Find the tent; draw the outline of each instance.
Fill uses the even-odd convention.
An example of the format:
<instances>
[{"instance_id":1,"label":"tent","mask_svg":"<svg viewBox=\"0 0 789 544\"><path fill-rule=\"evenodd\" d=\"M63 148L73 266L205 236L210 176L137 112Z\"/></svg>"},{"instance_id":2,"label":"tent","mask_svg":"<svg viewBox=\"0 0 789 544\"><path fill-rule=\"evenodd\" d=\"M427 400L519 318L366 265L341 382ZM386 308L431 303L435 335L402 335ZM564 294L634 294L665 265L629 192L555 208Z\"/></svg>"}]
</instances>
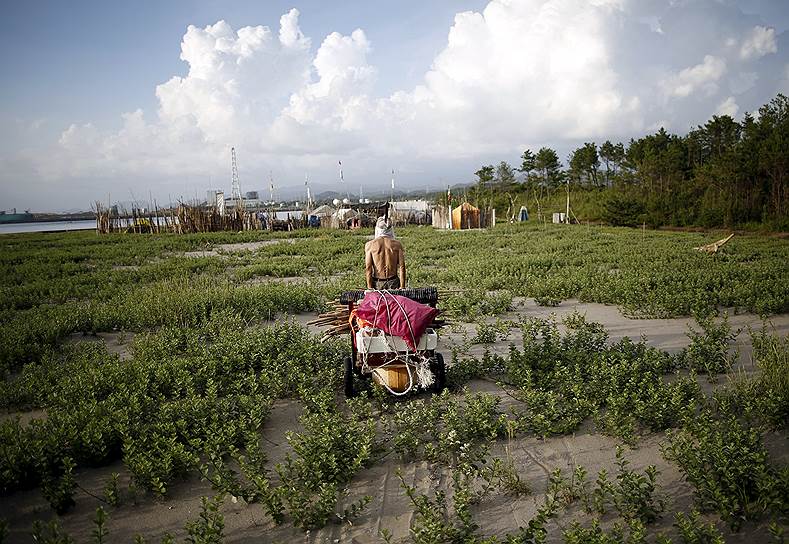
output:
<instances>
[{"instance_id":1,"label":"tent","mask_svg":"<svg viewBox=\"0 0 789 544\"><path fill-rule=\"evenodd\" d=\"M465 202L452 210L452 229L461 229L480 228L480 210L467 202Z\"/></svg>"},{"instance_id":2,"label":"tent","mask_svg":"<svg viewBox=\"0 0 789 544\"><path fill-rule=\"evenodd\" d=\"M359 213L355 210L348 208L343 208L338 210L332 217L331 224L331 228L358 228L360 225L361 218Z\"/></svg>"},{"instance_id":3,"label":"tent","mask_svg":"<svg viewBox=\"0 0 789 544\"><path fill-rule=\"evenodd\" d=\"M389 218L396 224L426 224L430 222L430 207L428 202L423 200L410 200L406 201L394 201L390 203Z\"/></svg>"},{"instance_id":4,"label":"tent","mask_svg":"<svg viewBox=\"0 0 789 544\"><path fill-rule=\"evenodd\" d=\"M320 217L330 216L334 214L335 210L329 206L324 204L313 210L309 215Z\"/></svg>"}]
</instances>

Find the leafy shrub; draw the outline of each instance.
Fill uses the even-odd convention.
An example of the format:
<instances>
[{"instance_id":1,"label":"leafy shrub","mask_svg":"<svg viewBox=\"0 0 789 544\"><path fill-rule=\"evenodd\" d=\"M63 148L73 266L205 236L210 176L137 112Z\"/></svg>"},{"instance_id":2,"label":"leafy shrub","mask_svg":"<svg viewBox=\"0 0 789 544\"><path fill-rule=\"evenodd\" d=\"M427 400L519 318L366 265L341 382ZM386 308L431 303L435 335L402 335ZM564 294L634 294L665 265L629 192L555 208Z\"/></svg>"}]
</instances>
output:
<instances>
[{"instance_id":1,"label":"leafy shrub","mask_svg":"<svg viewBox=\"0 0 789 544\"><path fill-rule=\"evenodd\" d=\"M560 504L566 507L578 500L583 500L586 505L589 499L589 489L586 469L577 464L571 475L569 481L564 475L561 468L557 468L549 474L549 480L547 493L554 497Z\"/></svg>"},{"instance_id":2,"label":"leafy shrub","mask_svg":"<svg viewBox=\"0 0 789 544\"><path fill-rule=\"evenodd\" d=\"M481 358L455 355L452 360L452 364L447 367L447 385L450 389L455 390L459 389L471 380L493 375L500 375L503 371L503 362L500 358L491 356L490 352L486 351Z\"/></svg>"},{"instance_id":3,"label":"leafy shrub","mask_svg":"<svg viewBox=\"0 0 789 544\"><path fill-rule=\"evenodd\" d=\"M59 520L55 517L46 527L38 520L33 522L31 537L36 544L72 544L75 542L68 534L64 532L60 526Z\"/></svg>"},{"instance_id":4,"label":"leafy shrub","mask_svg":"<svg viewBox=\"0 0 789 544\"><path fill-rule=\"evenodd\" d=\"M186 541L190 544L221 544L224 540L224 517L219 511L224 498L220 495L210 499L206 497L201 497L201 511L198 519L187 523L185 528L188 534Z\"/></svg>"},{"instance_id":5,"label":"leafy shrub","mask_svg":"<svg viewBox=\"0 0 789 544\"><path fill-rule=\"evenodd\" d=\"M68 457L64 457L59 468L55 473L47 473L44 477L42 484L42 493L44 497L58 514L63 514L72 508L75 503L73 496L76 488L76 484L73 473L75 466L74 461Z\"/></svg>"},{"instance_id":6,"label":"leafy shrub","mask_svg":"<svg viewBox=\"0 0 789 544\"><path fill-rule=\"evenodd\" d=\"M789 339L773 334L769 334L764 329L752 335L753 355L760 371L754 375L734 377L725 387L715 392L714 397L719 411L745 417L749 420L775 427L785 427L789 418Z\"/></svg>"},{"instance_id":7,"label":"leafy shrub","mask_svg":"<svg viewBox=\"0 0 789 544\"><path fill-rule=\"evenodd\" d=\"M606 532L600 525L599 520L594 519L590 528L584 528L577 522L573 522L571 528L563 532L563 535L565 544L646 544L646 531L643 524L637 520L632 520L628 523L627 532L621 523L616 523L610 532Z\"/></svg>"},{"instance_id":8,"label":"leafy shrub","mask_svg":"<svg viewBox=\"0 0 789 544\"><path fill-rule=\"evenodd\" d=\"M497 318L494 323L478 323L476 329L476 336L472 339L472 343L477 344L488 344L496 342L497 340L506 338L510 330L514 326L513 322Z\"/></svg>"},{"instance_id":9,"label":"leafy shrub","mask_svg":"<svg viewBox=\"0 0 789 544\"><path fill-rule=\"evenodd\" d=\"M771 335L764 330L752 336L753 342L754 356L757 361L760 372L758 379L760 393L759 398L763 399L761 411L772 423L785 425L789 419L789 337L785 336Z\"/></svg>"},{"instance_id":10,"label":"leafy shrub","mask_svg":"<svg viewBox=\"0 0 789 544\"><path fill-rule=\"evenodd\" d=\"M306 530L325 525L332 516L337 502L344 493L343 488L356 472L362 468L371 456L376 423L370 416L368 406L360 402L355 404L356 411L350 417L338 411L331 400L321 400L300 419L305 431L298 433L288 433L288 439L293 449L294 457L288 455L283 463L277 465L276 470L282 482L278 490L284 507L294 524Z\"/></svg>"},{"instance_id":11,"label":"leafy shrub","mask_svg":"<svg viewBox=\"0 0 789 544\"><path fill-rule=\"evenodd\" d=\"M556 297L550 294L541 294L535 294L535 301L538 305L548 307L557 307L561 302L561 298Z\"/></svg>"},{"instance_id":12,"label":"leafy shrub","mask_svg":"<svg viewBox=\"0 0 789 544\"><path fill-rule=\"evenodd\" d=\"M629 469L629 462L624 456L624 450L617 446L616 459L618 469L615 481L609 481L607 473L604 469L599 472L594 487L590 488L585 469L581 466L576 466L569 481L558 468L550 474L548 492L565 505L581 500L587 513L596 512L601 515L606 513L609 506L613 505L621 517L629 522L636 521L642 524L652 523L661 515L665 507L663 498L657 493L656 482L658 471L654 465L649 465L642 474Z\"/></svg>"},{"instance_id":13,"label":"leafy shrub","mask_svg":"<svg viewBox=\"0 0 789 544\"><path fill-rule=\"evenodd\" d=\"M300 238L296 244L275 244L247 254L191 259L176 254L218 243L270 238L266 233L100 238L80 234L10 237L0 239L0 306L6 311L0 323L0 372L9 377L0 384L0 404L5 408L42 408L48 416L23 426L19 421L0 422L0 493L41 486L54 503L67 508L73 469L124 459L135 487L163 493L180 477L198 470L219 490L260 504L278 524L288 519L305 528L360 516L368 497L346 502L348 480L387 447L403 456L448 464L463 475L470 505L493 486L512 493L527 492L514 464L486 458L491 440L523 431L546 435L572 432L590 416L603 432L631 441L640 433L670 428L693 410L700 393L694 377L665 379L684 362L701 373L726 369L723 327L702 331L682 360L626 339L611 345L603 328L575 314L563 320L570 332L561 335L552 321L524 320L524 343L505 356L455 357L447 375L455 387L481 375L501 379L512 396L523 401L512 419L501 414L498 400L485 396L433 397L404 404L378 400L386 440L379 442L368 428L374 403L364 399L337 407L334 395L346 346L340 343L321 344L292 322L259 329L259 322L285 312L318 309L339 290L362 282L359 239L352 233L295 233L277 235ZM487 232L435 233L426 228L402 230L416 283L457 289L440 304L451 315L471 321L511 309L514 295L536 298L548 305L570 298L620 305L636 315L677 316L728 305L765 313L789 310L786 242L746 237L713 259L687 249L702 242L700 235L507 224ZM616 490L634 485L631 503L620 496L618 506L626 517L645 518L660 508L648 473L633 472L624 482L602 473L593 484L576 468L564 490L552 492L529 526L510 536L515 543L544 541L548 522L560 506L580 500L591 510L617 509ZM753 342L762 373L716 398L718 411L780 428L788 420L786 344L766 337ZM275 398L299 398L311 423L291 439L301 448L272 476L258 438ZM109 354L102 344L60 346L68 333L116 330L138 330L129 362ZM779 512L784 474L774 467L756 485L760 498L772 513ZM276 284L238 285L237 280L262 274L290 275L296 270L316 281L296 286ZM470 535L474 519L462 520L447 493L448 526ZM503 336L509 321L478 327L480 342ZM735 493L722 484L710 503ZM652 252L642 252L640 240L648 239ZM66 471L65 458L76 466Z\"/></svg>"},{"instance_id":14,"label":"leafy shrub","mask_svg":"<svg viewBox=\"0 0 789 544\"><path fill-rule=\"evenodd\" d=\"M39 386L48 416L23 428L17 420L1 423L0 489L5 492L38 485L45 479L53 498L63 495L59 465L63 456L71 457L76 464L101 465L122 456L137 487L165 494L169 482L197 468L199 455L208 449L225 455L234 447L245 445L249 432L261 428L275 397L302 396L337 383L343 350L335 343L322 344L309 336L301 326L288 322L250 332L240 315L220 311L198 328L163 327L154 334L142 334L135 338L133 359L123 362L106 354L106 350L69 350L66 374L53 381L49 372L31 372L31 388Z\"/></svg>"},{"instance_id":15,"label":"leafy shrub","mask_svg":"<svg viewBox=\"0 0 789 544\"><path fill-rule=\"evenodd\" d=\"M744 428L732 415L716 420L706 411L696 417L689 418L681 429L670 434L670 441L663 451L666 458L676 463L688 481L693 485L698 504L702 511L716 511L733 530L738 530L745 520L759 519L766 513L786 514L789 503L789 470L786 466L779 469L770 464L758 430L754 428Z\"/></svg>"},{"instance_id":16,"label":"leafy shrub","mask_svg":"<svg viewBox=\"0 0 789 544\"><path fill-rule=\"evenodd\" d=\"M245 319L269 319L284 311L293 312L320 309L326 293L310 285L265 284L248 286L236 286L223 279L201 278L197 279L177 278L164 280L132 289L120 289L109 300L84 303L69 303L54 307L39 307L17 313L0 325L3 340L0 344L0 372L4 373L21 368L24 363L35 360L43 355L48 347L54 345L72 332L94 333L99 331L128 330L142 330L163 325L187 327L194 327L210 321L212 314L227 312L235 313Z\"/></svg>"},{"instance_id":17,"label":"leafy shrub","mask_svg":"<svg viewBox=\"0 0 789 544\"><path fill-rule=\"evenodd\" d=\"M24 428L17 417L17 419L0 422L0 461L2 469L0 473L0 492L5 493L18 489L22 489L38 484L41 478L36 465L40 465L44 463L36 457L36 448L29 446L33 440L33 434L30 428Z\"/></svg>"},{"instance_id":18,"label":"leafy shrub","mask_svg":"<svg viewBox=\"0 0 789 544\"><path fill-rule=\"evenodd\" d=\"M109 532L106 526L107 514L101 506L96 509L95 517L93 521L95 526L92 532L93 540L94 544L104 544L109 533Z\"/></svg>"},{"instance_id":19,"label":"leafy shrub","mask_svg":"<svg viewBox=\"0 0 789 544\"><path fill-rule=\"evenodd\" d=\"M418 400L408 405L403 404L396 406L393 416L387 420L388 431L392 437L394 451L406 459L426 459L447 464L473 462L487 452L487 444L493 439L504 434L506 427L506 418L499 410L500 399L494 396L482 393L465 395L457 399L445 392L428 400Z\"/></svg>"},{"instance_id":20,"label":"leafy shrub","mask_svg":"<svg viewBox=\"0 0 789 544\"><path fill-rule=\"evenodd\" d=\"M583 398L556 392L528 388L518 392L516 397L524 403L525 409L519 420L519 429L541 436L548 436L562 434L569 434L579 427L594 411L594 405Z\"/></svg>"},{"instance_id":21,"label":"leafy shrub","mask_svg":"<svg viewBox=\"0 0 789 544\"><path fill-rule=\"evenodd\" d=\"M698 332L691 329L687 335L691 341L690 346L684 350L682 357L685 363L696 372L702 372L711 376L715 374L727 372L737 360L737 353L729 355L729 348L736 335L730 328L726 315L719 324L715 323L712 317L705 317L697 316L696 318L703 332Z\"/></svg>"},{"instance_id":22,"label":"leafy shrub","mask_svg":"<svg viewBox=\"0 0 789 544\"><path fill-rule=\"evenodd\" d=\"M110 477L105 486L104 491L104 497L108 504L116 507L120 505L120 493L118 487L118 483L119 473L113 472Z\"/></svg>"},{"instance_id":23,"label":"leafy shrub","mask_svg":"<svg viewBox=\"0 0 789 544\"><path fill-rule=\"evenodd\" d=\"M572 432L587 418L594 415L598 425L604 431L631 441L642 428L657 431L665 429L679 421L700 394L696 381L691 378L679 378L668 384L662 377L676 368L677 362L674 358L643 343L634 343L626 338L613 345L607 345L607 334L601 326L574 317L570 319L573 326L565 335L561 335L554 320L530 319L523 322L523 350L511 348L507 359L494 357L492 362L479 365L488 368L499 366L505 369L504 380L517 388L513 395L525 405L519 416L520 429L544 436Z\"/></svg>"},{"instance_id":24,"label":"leafy shrub","mask_svg":"<svg viewBox=\"0 0 789 544\"><path fill-rule=\"evenodd\" d=\"M474 495L471 486L472 479L470 475L461 471L453 471L453 492L451 503L445 491L436 491L432 498L428 495L417 492L416 488L405 483L402 474L398 472L401 485L415 509L414 521L409 534L415 544L426 544L442 542L475 542L475 533L478 527L474 520L470 509Z\"/></svg>"},{"instance_id":25,"label":"leafy shrub","mask_svg":"<svg viewBox=\"0 0 789 544\"><path fill-rule=\"evenodd\" d=\"M695 510L688 515L684 513L680 512L675 515L675 520L674 524L677 528L684 543L689 544L724 544L725 540L721 534L712 523L707 524L703 523L699 512Z\"/></svg>"},{"instance_id":26,"label":"leafy shrub","mask_svg":"<svg viewBox=\"0 0 789 544\"><path fill-rule=\"evenodd\" d=\"M455 295L451 295L442 302L442 307L446 313L459 319L465 321L470 321L478 317L498 315L507 311L511 308L512 302L512 294L508 292L489 293L479 290L474 289L465 291L461 294Z\"/></svg>"},{"instance_id":27,"label":"leafy shrub","mask_svg":"<svg viewBox=\"0 0 789 544\"><path fill-rule=\"evenodd\" d=\"M656 520L664 510L664 502L662 498L655 496L658 471L654 465L648 466L642 475L628 469L629 461L624 458L622 447L617 448L616 456L618 468L617 482L613 495L614 504L621 516L627 520L638 520L644 523L650 523Z\"/></svg>"}]
</instances>

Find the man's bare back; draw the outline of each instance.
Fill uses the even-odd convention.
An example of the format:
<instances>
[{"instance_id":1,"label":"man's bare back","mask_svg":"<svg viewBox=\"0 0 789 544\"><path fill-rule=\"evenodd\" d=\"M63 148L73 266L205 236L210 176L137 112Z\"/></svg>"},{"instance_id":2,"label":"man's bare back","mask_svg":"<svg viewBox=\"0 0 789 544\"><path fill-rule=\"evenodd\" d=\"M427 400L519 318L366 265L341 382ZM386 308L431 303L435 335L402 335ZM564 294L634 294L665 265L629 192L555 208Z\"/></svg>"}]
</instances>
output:
<instances>
[{"instance_id":1,"label":"man's bare back","mask_svg":"<svg viewBox=\"0 0 789 544\"><path fill-rule=\"evenodd\" d=\"M385 236L380 236L365 244L365 263L367 288L388 289L406 286L406 272L403 246L398 240Z\"/></svg>"}]
</instances>

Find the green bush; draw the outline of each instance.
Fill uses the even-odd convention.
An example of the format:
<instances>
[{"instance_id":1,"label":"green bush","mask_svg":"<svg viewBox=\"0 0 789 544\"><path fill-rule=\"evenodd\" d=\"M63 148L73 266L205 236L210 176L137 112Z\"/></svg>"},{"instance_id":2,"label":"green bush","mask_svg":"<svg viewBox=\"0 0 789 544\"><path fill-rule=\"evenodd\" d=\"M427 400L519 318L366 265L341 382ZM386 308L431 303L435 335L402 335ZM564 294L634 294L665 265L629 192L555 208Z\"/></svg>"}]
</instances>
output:
<instances>
[{"instance_id":1,"label":"green bush","mask_svg":"<svg viewBox=\"0 0 789 544\"><path fill-rule=\"evenodd\" d=\"M201 497L201 511L198 519L187 523L185 527L188 534L186 542L190 544L220 544L224 542L224 517L219 511L223 501L223 496L218 496L212 499L205 497Z\"/></svg>"},{"instance_id":2,"label":"green bush","mask_svg":"<svg viewBox=\"0 0 789 544\"><path fill-rule=\"evenodd\" d=\"M777 428L785 428L789 419L789 339L768 333L766 329L752 334L753 356L760 372L750 375L736 375L725 386L713 394L718 411L739 416L744 416L747 420Z\"/></svg>"},{"instance_id":3,"label":"green bush","mask_svg":"<svg viewBox=\"0 0 789 544\"><path fill-rule=\"evenodd\" d=\"M698 332L691 329L687 334L692 343L682 352L682 361L694 371L706 373L711 377L717 374L727 372L737 360L738 353L729 354L729 350L735 338L737 333L732 331L726 315L717 325L711 316L697 316L696 319L703 332Z\"/></svg>"},{"instance_id":4,"label":"green bush","mask_svg":"<svg viewBox=\"0 0 789 544\"><path fill-rule=\"evenodd\" d=\"M715 511L734 530L738 530L744 521L759 519L766 514L786 515L789 511L789 467L776 467L770 464L758 430L754 428L746 428L732 416L717 420L706 410L698 416L689 418L681 429L670 434L670 441L663 451L666 458L676 463L686 478L694 487L697 502L702 511Z\"/></svg>"}]
</instances>

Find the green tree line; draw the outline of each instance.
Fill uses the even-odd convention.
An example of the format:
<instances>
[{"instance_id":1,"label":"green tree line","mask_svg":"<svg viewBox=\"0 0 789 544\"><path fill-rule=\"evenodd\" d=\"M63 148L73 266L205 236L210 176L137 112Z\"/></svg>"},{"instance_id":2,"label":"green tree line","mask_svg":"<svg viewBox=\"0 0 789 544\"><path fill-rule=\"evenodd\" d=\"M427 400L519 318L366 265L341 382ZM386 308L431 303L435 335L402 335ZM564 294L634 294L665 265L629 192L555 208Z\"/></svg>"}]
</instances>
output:
<instances>
[{"instance_id":1,"label":"green tree line","mask_svg":"<svg viewBox=\"0 0 789 544\"><path fill-rule=\"evenodd\" d=\"M746 113L740 123L728 115L716 116L683 136L672 134L663 129L627 143L606 141L601 144L587 142L570 153L564 165L554 149L543 147L535 151L526 149L521 156L521 164L515 167L504 161L497 166L482 166L476 173L476 184L466 192L469 200L479 206L492 206L509 218L517 214L521 205L526 205L531 216L542 216L553 211L564 211L567 190L571 195L571 217L583 221L603 221L616 225L736 227L789 230L789 98L779 94L754 114Z\"/></svg>"}]
</instances>

